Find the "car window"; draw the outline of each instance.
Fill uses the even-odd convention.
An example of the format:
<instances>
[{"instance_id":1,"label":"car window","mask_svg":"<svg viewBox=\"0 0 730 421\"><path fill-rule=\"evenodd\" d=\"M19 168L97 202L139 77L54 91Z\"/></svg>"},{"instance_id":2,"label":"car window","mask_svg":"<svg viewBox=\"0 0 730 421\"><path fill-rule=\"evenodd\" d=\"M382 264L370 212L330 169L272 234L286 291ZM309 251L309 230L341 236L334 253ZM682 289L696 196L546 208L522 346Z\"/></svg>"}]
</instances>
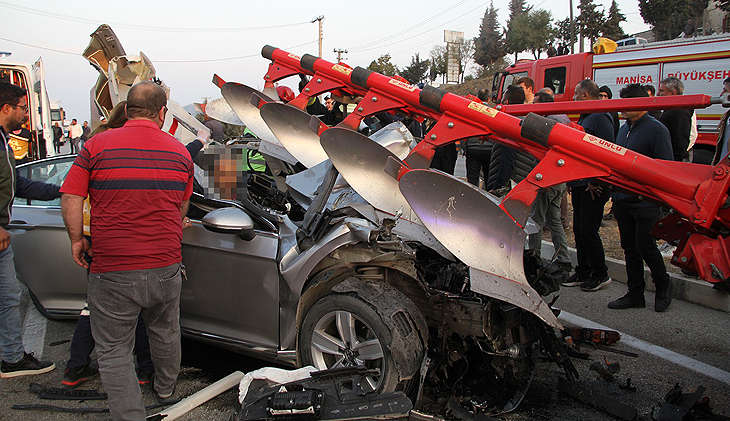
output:
<instances>
[{"instance_id":1,"label":"car window","mask_svg":"<svg viewBox=\"0 0 730 421\"><path fill-rule=\"evenodd\" d=\"M73 164L73 160L69 159L65 160L56 160L49 162L41 162L28 164L19 169L20 175L30 179L36 181L58 185L62 185L70 169ZM13 205L53 206L60 206L60 197L49 201L22 198L16 197Z\"/></svg>"},{"instance_id":2,"label":"car window","mask_svg":"<svg viewBox=\"0 0 730 421\"><path fill-rule=\"evenodd\" d=\"M566 67L561 67L550 68L545 70L544 79L544 86L552 89L555 95L561 94L565 93L566 81Z\"/></svg>"}]
</instances>

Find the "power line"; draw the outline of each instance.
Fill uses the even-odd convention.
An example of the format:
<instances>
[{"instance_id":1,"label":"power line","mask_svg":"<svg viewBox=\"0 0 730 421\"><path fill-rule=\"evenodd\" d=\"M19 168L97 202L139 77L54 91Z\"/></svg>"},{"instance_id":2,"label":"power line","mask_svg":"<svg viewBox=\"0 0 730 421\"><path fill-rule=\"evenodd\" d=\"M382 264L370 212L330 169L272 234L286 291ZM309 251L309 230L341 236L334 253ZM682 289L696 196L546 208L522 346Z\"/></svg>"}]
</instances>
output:
<instances>
[{"instance_id":1,"label":"power line","mask_svg":"<svg viewBox=\"0 0 730 421\"><path fill-rule=\"evenodd\" d=\"M243 59L255 57L260 57L259 53L242 56L210 59L192 60L154 60L155 63L200 63L224 61ZM29 47L49 51L76 56L80 56L82 53L72 52L50 48L0 37L0 40L18 44ZM300 47L317 42L317 40L313 40L308 42L293 46L286 47L287 50Z\"/></svg>"},{"instance_id":2,"label":"power line","mask_svg":"<svg viewBox=\"0 0 730 421\"><path fill-rule=\"evenodd\" d=\"M489 2L486 2L457 17L441 24L438 26L443 26L461 18L485 6ZM438 28L432 28L425 31L415 35L393 42L392 44L396 44L415 38L432 31ZM370 48L358 50L358 52L368 51L383 48L381 47L374 47Z\"/></svg>"},{"instance_id":3,"label":"power line","mask_svg":"<svg viewBox=\"0 0 730 421\"><path fill-rule=\"evenodd\" d=\"M468 0L462 0L462 1L448 8L425 20L417 24L394 34L392 34L381 39L364 44L351 48L352 51L361 51L363 48L372 46L383 42L404 34L410 31L427 23L432 21L457 7L462 4Z\"/></svg>"},{"instance_id":4,"label":"power line","mask_svg":"<svg viewBox=\"0 0 730 421\"><path fill-rule=\"evenodd\" d=\"M411 47L407 49L402 50L395 53L393 54L400 54L409 51L411 51L424 45L432 43L441 39L442 39L442 36L438 36L422 43ZM469 26L482 20L482 18L478 18L478 19L471 21L464 25L455 29L463 29Z\"/></svg>"},{"instance_id":5,"label":"power line","mask_svg":"<svg viewBox=\"0 0 730 421\"><path fill-rule=\"evenodd\" d=\"M220 28L194 28L186 27L184 28L176 27L153 26L114 22L107 22L110 26L147 31L160 32L184 32L188 33L193 32L201 33L206 32L239 32L256 31L281 28L308 24L308 21L285 24L273 25L254 27ZM25 7L1 1L0 6L31 14L63 20L97 25L100 20L56 13Z\"/></svg>"}]
</instances>

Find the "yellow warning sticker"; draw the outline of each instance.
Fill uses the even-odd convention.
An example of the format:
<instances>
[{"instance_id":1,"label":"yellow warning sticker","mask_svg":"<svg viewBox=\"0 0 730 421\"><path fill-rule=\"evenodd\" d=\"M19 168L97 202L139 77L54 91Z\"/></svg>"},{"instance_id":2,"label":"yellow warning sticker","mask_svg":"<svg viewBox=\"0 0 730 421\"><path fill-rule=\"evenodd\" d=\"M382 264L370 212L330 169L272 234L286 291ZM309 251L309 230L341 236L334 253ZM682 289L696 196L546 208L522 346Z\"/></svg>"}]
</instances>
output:
<instances>
[{"instance_id":1,"label":"yellow warning sticker","mask_svg":"<svg viewBox=\"0 0 730 421\"><path fill-rule=\"evenodd\" d=\"M588 134L586 134L583 139L583 140L620 155L626 155L627 149L616 144L598 137Z\"/></svg>"},{"instance_id":2,"label":"yellow warning sticker","mask_svg":"<svg viewBox=\"0 0 730 421\"><path fill-rule=\"evenodd\" d=\"M346 75L350 75L351 74L353 70L347 67L343 66L339 64L334 64L331 69L337 71Z\"/></svg>"},{"instance_id":3,"label":"yellow warning sticker","mask_svg":"<svg viewBox=\"0 0 730 421\"><path fill-rule=\"evenodd\" d=\"M410 92L411 92L415 91L416 87L416 86L411 85L401 81L393 79L389 79L389 83L397 86Z\"/></svg>"},{"instance_id":4,"label":"yellow warning sticker","mask_svg":"<svg viewBox=\"0 0 730 421\"><path fill-rule=\"evenodd\" d=\"M468 108L479 112L489 116L490 117L494 117L497 115L498 111L495 109L487 106L483 104L472 101L468 106Z\"/></svg>"},{"instance_id":5,"label":"yellow warning sticker","mask_svg":"<svg viewBox=\"0 0 730 421\"><path fill-rule=\"evenodd\" d=\"M289 52L288 57L289 57L293 59L298 60L298 61L301 60L301 57L297 55L290 53Z\"/></svg>"}]
</instances>

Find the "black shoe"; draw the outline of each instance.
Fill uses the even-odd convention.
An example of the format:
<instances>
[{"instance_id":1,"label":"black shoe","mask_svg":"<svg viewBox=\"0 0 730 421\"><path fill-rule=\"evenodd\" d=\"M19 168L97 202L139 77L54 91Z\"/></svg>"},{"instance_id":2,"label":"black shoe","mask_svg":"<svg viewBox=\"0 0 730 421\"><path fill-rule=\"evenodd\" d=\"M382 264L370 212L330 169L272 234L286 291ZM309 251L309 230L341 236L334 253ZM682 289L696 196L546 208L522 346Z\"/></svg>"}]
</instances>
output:
<instances>
[{"instance_id":1,"label":"black shoe","mask_svg":"<svg viewBox=\"0 0 730 421\"><path fill-rule=\"evenodd\" d=\"M626 295L612 302L608 303L608 308L613 309L641 308L645 308L645 300L643 294L639 296L628 293Z\"/></svg>"},{"instance_id":2,"label":"black shoe","mask_svg":"<svg viewBox=\"0 0 730 421\"><path fill-rule=\"evenodd\" d=\"M74 388L98 376L98 369L88 364L80 367L67 368L64 374L62 382L63 387Z\"/></svg>"},{"instance_id":3,"label":"black shoe","mask_svg":"<svg viewBox=\"0 0 730 421\"><path fill-rule=\"evenodd\" d=\"M607 275L602 276L591 276L590 278L580 285L581 290L589 292L597 291L612 282L612 279Z\"/></svg>"},{"instance_id":4,"label":"black shoe","mask_svg":"<svg viewBox=\"0 0 730 421\"><path fill-rule=\"evenodd\" d=\"M673 282L670 278L667 282L661 285L656 285L655 304L655 312L662 312L666 310L670 305L672 300L673 286Z\"/></svg>"},{"instance_id":5,"label":"black shoe","mask_svg":"<svg viewBox=\"0 0 730 421\"><path fill-rule=\"evenodd\" d=\"M587 280L584 278L582 278L577 272L572 275L565 281L560 284L565 287L570 287L579 286L585 282Z\"/></svg>"},{"instance_id":6,"label":"black shoe","mask_svg":"<svg viewBox=\"0 0 730 421\"><path fill-rule=\"evenodd\" d=\"M37 360L32 353L24 353L23 359L16 363L8 363L5 361L0 362L0 378L8 378L27 375L35 375L49 372L55 369L55 364L51 362Z\"/></svg>"},{"instance_id":7,"label":"black shoe","mask_svg":"<svg viewBox=\"0 0 730 421\"><path fill-rule=\"evenodd\" d=\"M146 385L151 383L151 380L154 374L154 371L137 370L137 375L138 381L140 385Z\"/></svg>"}]
</instances>

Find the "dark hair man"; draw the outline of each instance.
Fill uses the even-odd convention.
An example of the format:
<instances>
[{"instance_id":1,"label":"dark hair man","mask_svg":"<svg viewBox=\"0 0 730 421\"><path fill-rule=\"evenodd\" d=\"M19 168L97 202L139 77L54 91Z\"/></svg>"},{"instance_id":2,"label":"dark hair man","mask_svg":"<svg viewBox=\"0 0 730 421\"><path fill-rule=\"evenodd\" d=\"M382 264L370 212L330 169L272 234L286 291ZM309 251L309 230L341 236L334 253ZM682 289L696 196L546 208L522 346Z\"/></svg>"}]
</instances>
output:
<instances>
[{"instance_id":1,"label":"dark hair man","mask_svg":"<svg viewBox=\"0 0 730 421\"><path fill-rule=\"evenodd\" d=\"M532 103L534 98L534 82L532 78L526 77L522 77L517 80L515 84L523 89L525 93L525 103Z\"/></svg>"},{"instance_id":2,"label":"dark hair man","mask_svg":"<svg viewBox=\"0 0 730 421\"><path fill-rule=\"evenodd\" d=\"M181 245L183 223L193 186L193 165L188 152L182 144L170 135L161 131L167 110L165 90L153 82L142 82L132 87L128 93L126 109L129 120L123 127L97 134L82 148L64 183L62 203L63 218L71 241L73 258L81 267L89 268L82 254L89 250L89 243L83 236L83 202L87 195L93 210L90 223L94 255L90 270L87 292L93 336L96 343L101 380L107 392L110 411L114 419L145 419L145 409L131 354L135 328L140 313L147 326L151 354L155 365L154 388L161 403L171 403L180 362L179 296L182 282Z\"/></svg>"},{"instance_id":3,"label":"dark hair man","mask_svg":"<svg viewBox=\"0 0 730 421\"><path fill-rule=\"evenodd\" d=\"M660 312L665 311L671 303L673 285L667 273L663 259L650 232L660 217L660 206L640 199L635 196L616 192L613 197L613 208L621 239L621 244L625 254L628 292L622 297L609 303L608 307L612 309L639 308L645 307L644 288L644 261L649 268L656 288L655 301L655 311ZM651 158L669 160L673 158L669 132L664 125L648 115L646 111L626 111L621 113L626 122L620 129L616 144ZM621 98L649 97L644 88L638 84L630 84L620 91Z\"/></svg>"},{"instance_id":4,"label":"dark hair man","mask_svg":"<svg viewBox=\"0 0 730 421\"><path fill-rule=\"evenodd\" d=\"M80 148L81 138L83 134L83 128L77 123L77 119L72 119L71 125L69 127L69 132L68 136L70 141L71 149L71 153L80 153Z\"/></svg>"},{"instance_id":5,"label":"dark hair man","mask_svg":"<svg viewBox=\"0 0 730 421\"><path fill-rule=\"evenodd\" d=\"M467 181L475 186L479 187L480 172L484 174L484 179L487 180L491 155L494 142L481 137L473 137L461 141L466 159L466 169ZM477 96L482 102L487 102L489 98L489 91L486 87L478 90Z\"/></svg>"},{"instance_id":6,"label":"dark hair man","mask_svg":"<svg viewBox=\"0 0 730 421\"><path fill-rule=\"evenodd\" d=\"M654 86L650 84L642 85L642 86L647 92L649 97L654 97L656 94L656 90ZM653 117L657 119L659 119L661 115L661 110L650 110L652 111L648 111L648 114Z\"/></svg>"},{"instance_id":7,"label":"dark hair man","mask_svg":"<svg viewBox=\"0 0 730 421\"><path fill-rule=\"evenodd\" d=\"M692 117L694 113L694 109L674 109L670 110L666 110L659 116L659 121L666 126L670 133L674 160L680 162L689 160L689 147L692 122ZM683 95L684 87L683 82L676 77L670 76L660 81L658 92L659 96L664 96Z\"/></svg>"},{"instance_id":8,"label":"dark hair man","mask_svg":"<svg viewBox=\"0 0 730 421\"><path fill-rule=\"evenodd\" d=\"M599 99L604 100L612 99L612 90L606 85L604 85L599 88ZM618 113L614 111L609 113L612 118L614 125L614 137L618 134L620 123Z\"/></svg>"},{"instance_id":9,"label":"dark hair man","mask_svg":"<svg viewBox=\"0 0 730 421\"><path fill-rule=\"evenodd\" d=\"M0 82L0 135L3 145L0 155L0 226L0 290L0 313L4 321L0 325L0 351L3 359L0 365L0 377L4 378L45 373L54 370L55 366L52 362L39 361L31 354L25 352L22 339L22 326L19 310L21 291L15 272L14 257L10 235L5 229L10 221L12 205L15 196L45 200L51 200L60 197L58 186L33 181L21 176L15 167L14 154L9 145L9 132L21 128L28 120L28 99L26 90L6 82Z\"/></svg>"},{"instance_id":10,"label":"dark hair man","mask_svg":"<svg viewBox=\"0 0 730 421\"><path fill-rule=\"evenodd\" d=\"M605 262L605 254L601 238L599 234L605 204L610 196L606 188L588 179L582 179L566 183L571 193L573 209L573 222L578 264L574 275L561 285L566 286L580 286L583 291L597 291L611 282ZM590 113L580 115L578 123L589 134L614 143L614 132L613 121L609 113ZM575 86L574 101L599 100L599 87L595 82L586 78Z\"/></svg>"}]
</instances>

